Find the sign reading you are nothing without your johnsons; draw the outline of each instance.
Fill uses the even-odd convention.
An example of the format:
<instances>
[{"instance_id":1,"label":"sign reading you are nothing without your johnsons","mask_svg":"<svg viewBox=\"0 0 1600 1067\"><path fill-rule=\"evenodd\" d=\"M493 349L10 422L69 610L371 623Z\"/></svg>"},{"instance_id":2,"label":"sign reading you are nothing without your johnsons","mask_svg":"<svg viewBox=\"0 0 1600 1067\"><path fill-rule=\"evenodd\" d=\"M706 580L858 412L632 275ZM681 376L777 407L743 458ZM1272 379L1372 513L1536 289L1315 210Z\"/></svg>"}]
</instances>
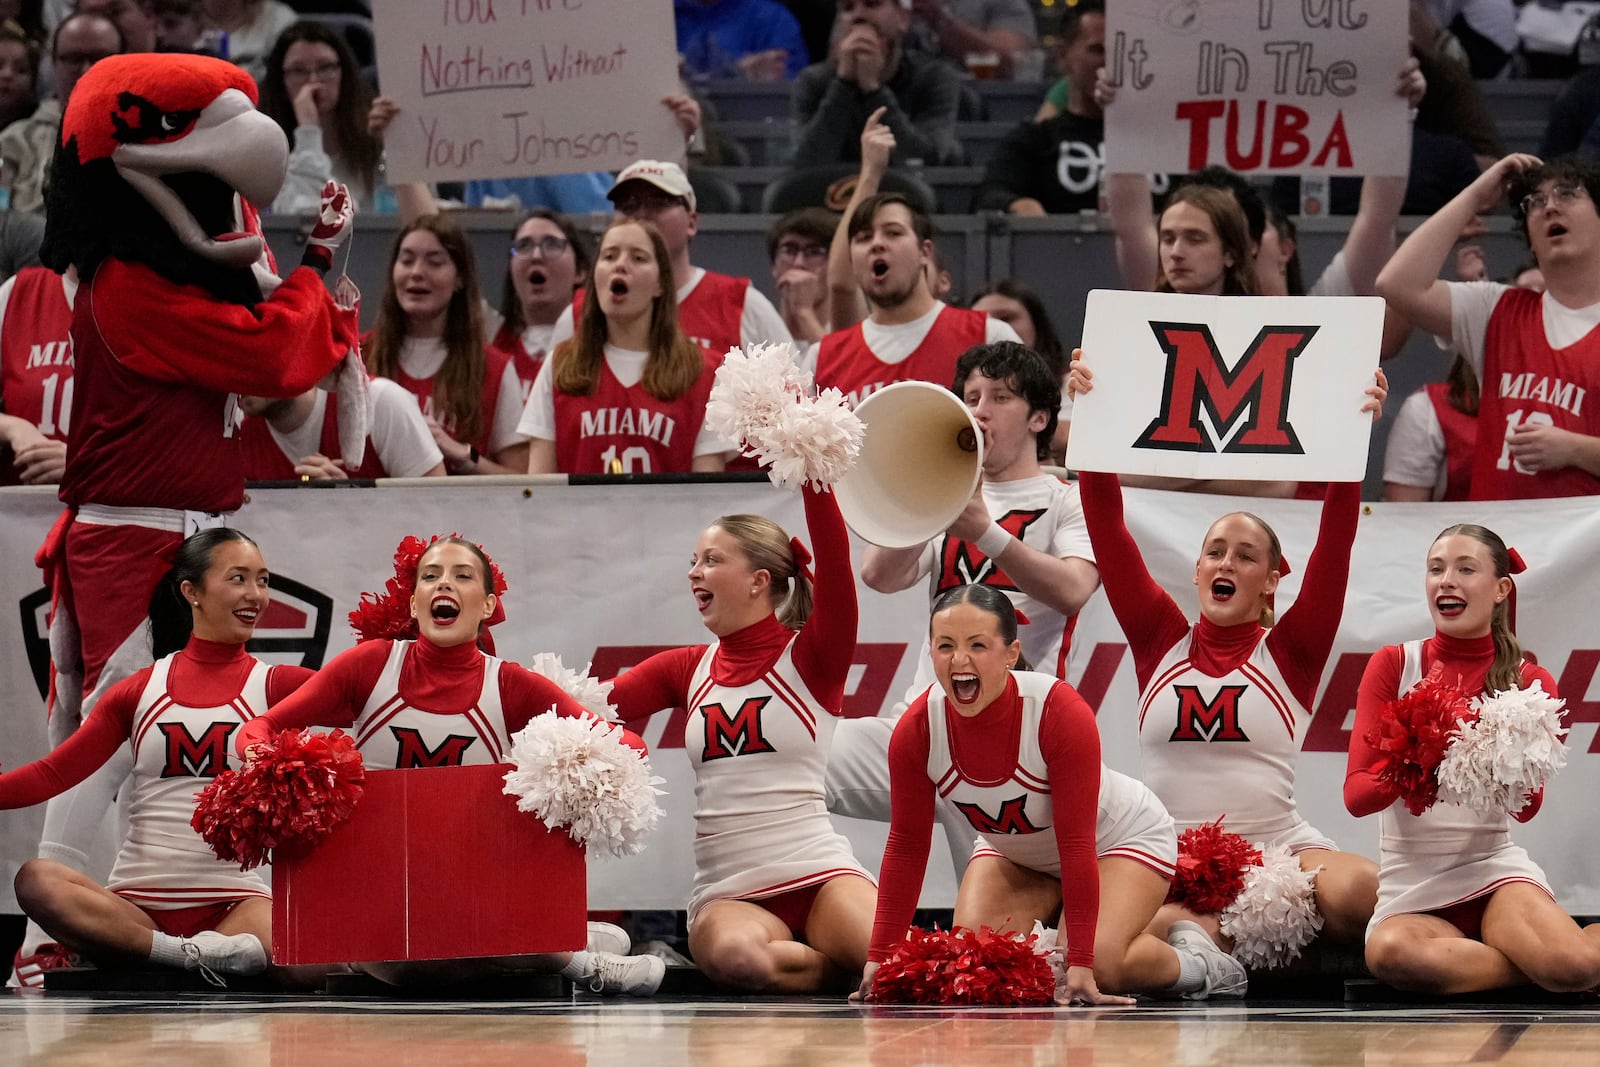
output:
<instances>
[{"instance_id":1,"label":"sign reading you are nothing without your johnsons","mask_svg":"<svg viewBox=\"0 0 1600 1067\"><path fill-rule=\"evenodd\" d=\"M678 91L677 56L671 4L630 0L395 0L374 5L380 83L401 109L384 136L389 181L449 181L619 170L640 157L681 161L685 138L661 98Z\"/></svg>"}]
</instances>

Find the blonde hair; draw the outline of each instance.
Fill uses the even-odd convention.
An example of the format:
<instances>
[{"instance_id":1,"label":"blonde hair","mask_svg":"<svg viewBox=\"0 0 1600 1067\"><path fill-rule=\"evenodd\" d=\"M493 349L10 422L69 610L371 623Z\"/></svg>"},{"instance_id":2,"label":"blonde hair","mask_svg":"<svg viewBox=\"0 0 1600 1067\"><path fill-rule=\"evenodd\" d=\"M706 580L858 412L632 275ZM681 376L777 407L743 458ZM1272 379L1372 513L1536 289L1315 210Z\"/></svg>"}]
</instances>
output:
<instances>
[{"instance_id":1,"label":"blonde hair","mask_svg":"<svg viewBox=\"0 0 1600 1067\"><path fill-rule=\"evenodd\" d=\"M778 619L787 629L800 630L813 610L813 585L795 560L789 535L773 521L763 516L750 514L736 514L719 517L712 525L735 539L753 570L767 570L771 579L770 591L775 605L782 604L777 610Z\"/></svg>"}]
</instances>

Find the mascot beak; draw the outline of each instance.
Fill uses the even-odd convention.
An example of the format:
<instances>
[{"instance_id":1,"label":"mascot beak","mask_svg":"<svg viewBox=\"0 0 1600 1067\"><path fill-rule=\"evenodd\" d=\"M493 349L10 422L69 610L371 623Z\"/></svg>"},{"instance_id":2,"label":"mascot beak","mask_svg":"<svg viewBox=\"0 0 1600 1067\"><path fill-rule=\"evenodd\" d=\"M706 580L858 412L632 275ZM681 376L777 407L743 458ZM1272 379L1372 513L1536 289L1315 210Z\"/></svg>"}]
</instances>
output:
<instances>
[{"instance_id":1,"label":"mascot beak","mask_svg":"<svg viewBox=\"0 0 1600 1067\"><path fill-rule=\"evenodd\" d=\"M227 267L249 267L262 253L265 243L259 235L242 232L242 214L230 194L236 194L261 209L269 206L281 187L288 168L288 143L276 121L256 110L244 93L231 88L218 95L201 113L188 135L166 142L118 145L112 153L112 161L121 176L160 213L184 246L199 256ZM216 195L229 197L228 211L219 211L219 204L209 204L209 212L197 201L206 195L205 186L186 179L206 175L227 188L216 188ZM216 224L224 215L232 229ZM213 222L203 226L198 215ZM167 180L182 175L185 180Z\"/></svg>"}]
</instances>

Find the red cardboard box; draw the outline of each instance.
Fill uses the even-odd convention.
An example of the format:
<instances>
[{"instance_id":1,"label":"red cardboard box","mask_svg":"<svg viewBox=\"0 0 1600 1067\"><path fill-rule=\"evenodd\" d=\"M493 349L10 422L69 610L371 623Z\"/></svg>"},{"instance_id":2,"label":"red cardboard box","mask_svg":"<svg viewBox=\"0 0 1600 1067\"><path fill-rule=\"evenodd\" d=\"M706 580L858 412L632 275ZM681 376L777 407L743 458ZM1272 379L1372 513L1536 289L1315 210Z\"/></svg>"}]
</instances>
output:
<instances>
[{"instance_id":1,"label":"red cardboard box","mask_svg":"<svg viewBox=\"0 0 1600 1067\"><path fill-rule=\"evenodd\" d=\"M534 815L516 810L516 798L502 794L506 765L367 771L365 792L350 820L311 850L278 849L273 862L273 960L281 965L462 958L576 950L587 943L585 851L562 830L551 830Z\"/></svg>"}]
</instances>

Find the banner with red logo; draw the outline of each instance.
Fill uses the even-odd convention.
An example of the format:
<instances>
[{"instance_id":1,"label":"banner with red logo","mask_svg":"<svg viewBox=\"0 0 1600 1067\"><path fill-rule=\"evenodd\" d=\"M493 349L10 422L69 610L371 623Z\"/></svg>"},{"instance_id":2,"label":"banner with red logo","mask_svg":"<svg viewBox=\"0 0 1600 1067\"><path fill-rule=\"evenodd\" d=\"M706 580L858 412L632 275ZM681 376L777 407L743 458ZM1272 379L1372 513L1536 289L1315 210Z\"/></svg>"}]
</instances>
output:
<instances>
[{"instance_id":1,"label":"banner with red logo","mask_svg":"<svg viewBox=\"0 0 1600 1067\"><path fill-rule=\"evenodd\" d=\"M1116 173L1180 173L1218 164L1243 173L1295 173L1403 176L1408 172L1410 136L1406 101L1395 93L1407 54L1407 12L1405 3L1367 0L1118 0L1107 12L1105 71L1117 95L1105 114L1107 170Z\"/></svg>"},{"instance_id":2,"label":"banner with red logo","mask_svg":"<svg viewBox=\"0 0 1600 1067\"><path fill-rule=\"evenodd\" d=\"M494 631L500 655L513 661L551 650L573 667L592 661L599 677L617 673L657 650L706 641L685 579L689 555L700 530L722 513L764 513L806 540L799 497L758 484L571 486L469 485L453 480L421 487L254 490L233 523L258 540L273 574L274 603L257 628L256 654L273 661L319 665L353 643L345 617L363 591L376 590L391 573L390 553L404 534L459 531L484 545L508 577L507 620ZM1577 914L1600 914L1600 850L1589 847L1591 814L1600 808L1600 623L1595 620L1591 577L1600 561L1600 512L1589 499L1549 501L1366 506L1352 551L1352 573L1339 635L1314 707L1299 770L1297 800L1306 818L1349 850L1377 856L1377 819L1355 820L1342 807L1342 786L1357 686L1369 655L1381 646L1432 633L1423 590L1425 552L1441 528L1459 521L1481 521L1506 537L1529 562L1519 578L1519 636L1553 674L1569 708L1571 763L1550 785L1541 814L1512 834L1546 869L1563 905ZM0 489L0 599L10 606L0 620L0 765L10 770L44 753L43 703L34 675L43 618L40 579L31 557L60 507L48 490ZM684 748L682 708L656 714L644 727L656 773L667 779L663 827L641 856L589 863L592 906L682 908L692 880L694 782ZM1272 522L1290 559L1301 565L1313 547L1320 504L1128 490L1127 519L1154 574L1188 612L1195 613L1194 566L1203 534L1215 517L1244 506ZM1137 701L1131 656L1101 594L1095 594L1075 627L1067 675L1099 714L1107 765L1138 776ZM926 625L926 594L921 588L886 597L860 587L861 618L856 662L848 686L846 714L873 714L894 704L909 683ZM0 814L0 911L13 910L9 879L35 849L43 807ZM887 827L880 824L839 820L865 865L876 870ZM943 844L935 844L923 901L950 904L954 883ZM1292 607L1301 578L1299 565L1280 585L1279 611ZM1219 811L1226 808L1227 782L1218 782Z\"/></svg>"},{"instance_id":3,"label":"banner with red logo","mask_svg":"<svg viewBox=\"0 0 1600 1067\"><path fill-rule=\"evenodd\" d=\"M1182 478L1265 480L1359 481L1364 477L1372 422L1360 409L1378 363L1384 304L1374 297L1232 297L1094 289L1088 296L1082 345L1084 363L1093 373L1093 390L1076 400L1067 462L1075 469Z\"/></svg>"}]
</instances>

